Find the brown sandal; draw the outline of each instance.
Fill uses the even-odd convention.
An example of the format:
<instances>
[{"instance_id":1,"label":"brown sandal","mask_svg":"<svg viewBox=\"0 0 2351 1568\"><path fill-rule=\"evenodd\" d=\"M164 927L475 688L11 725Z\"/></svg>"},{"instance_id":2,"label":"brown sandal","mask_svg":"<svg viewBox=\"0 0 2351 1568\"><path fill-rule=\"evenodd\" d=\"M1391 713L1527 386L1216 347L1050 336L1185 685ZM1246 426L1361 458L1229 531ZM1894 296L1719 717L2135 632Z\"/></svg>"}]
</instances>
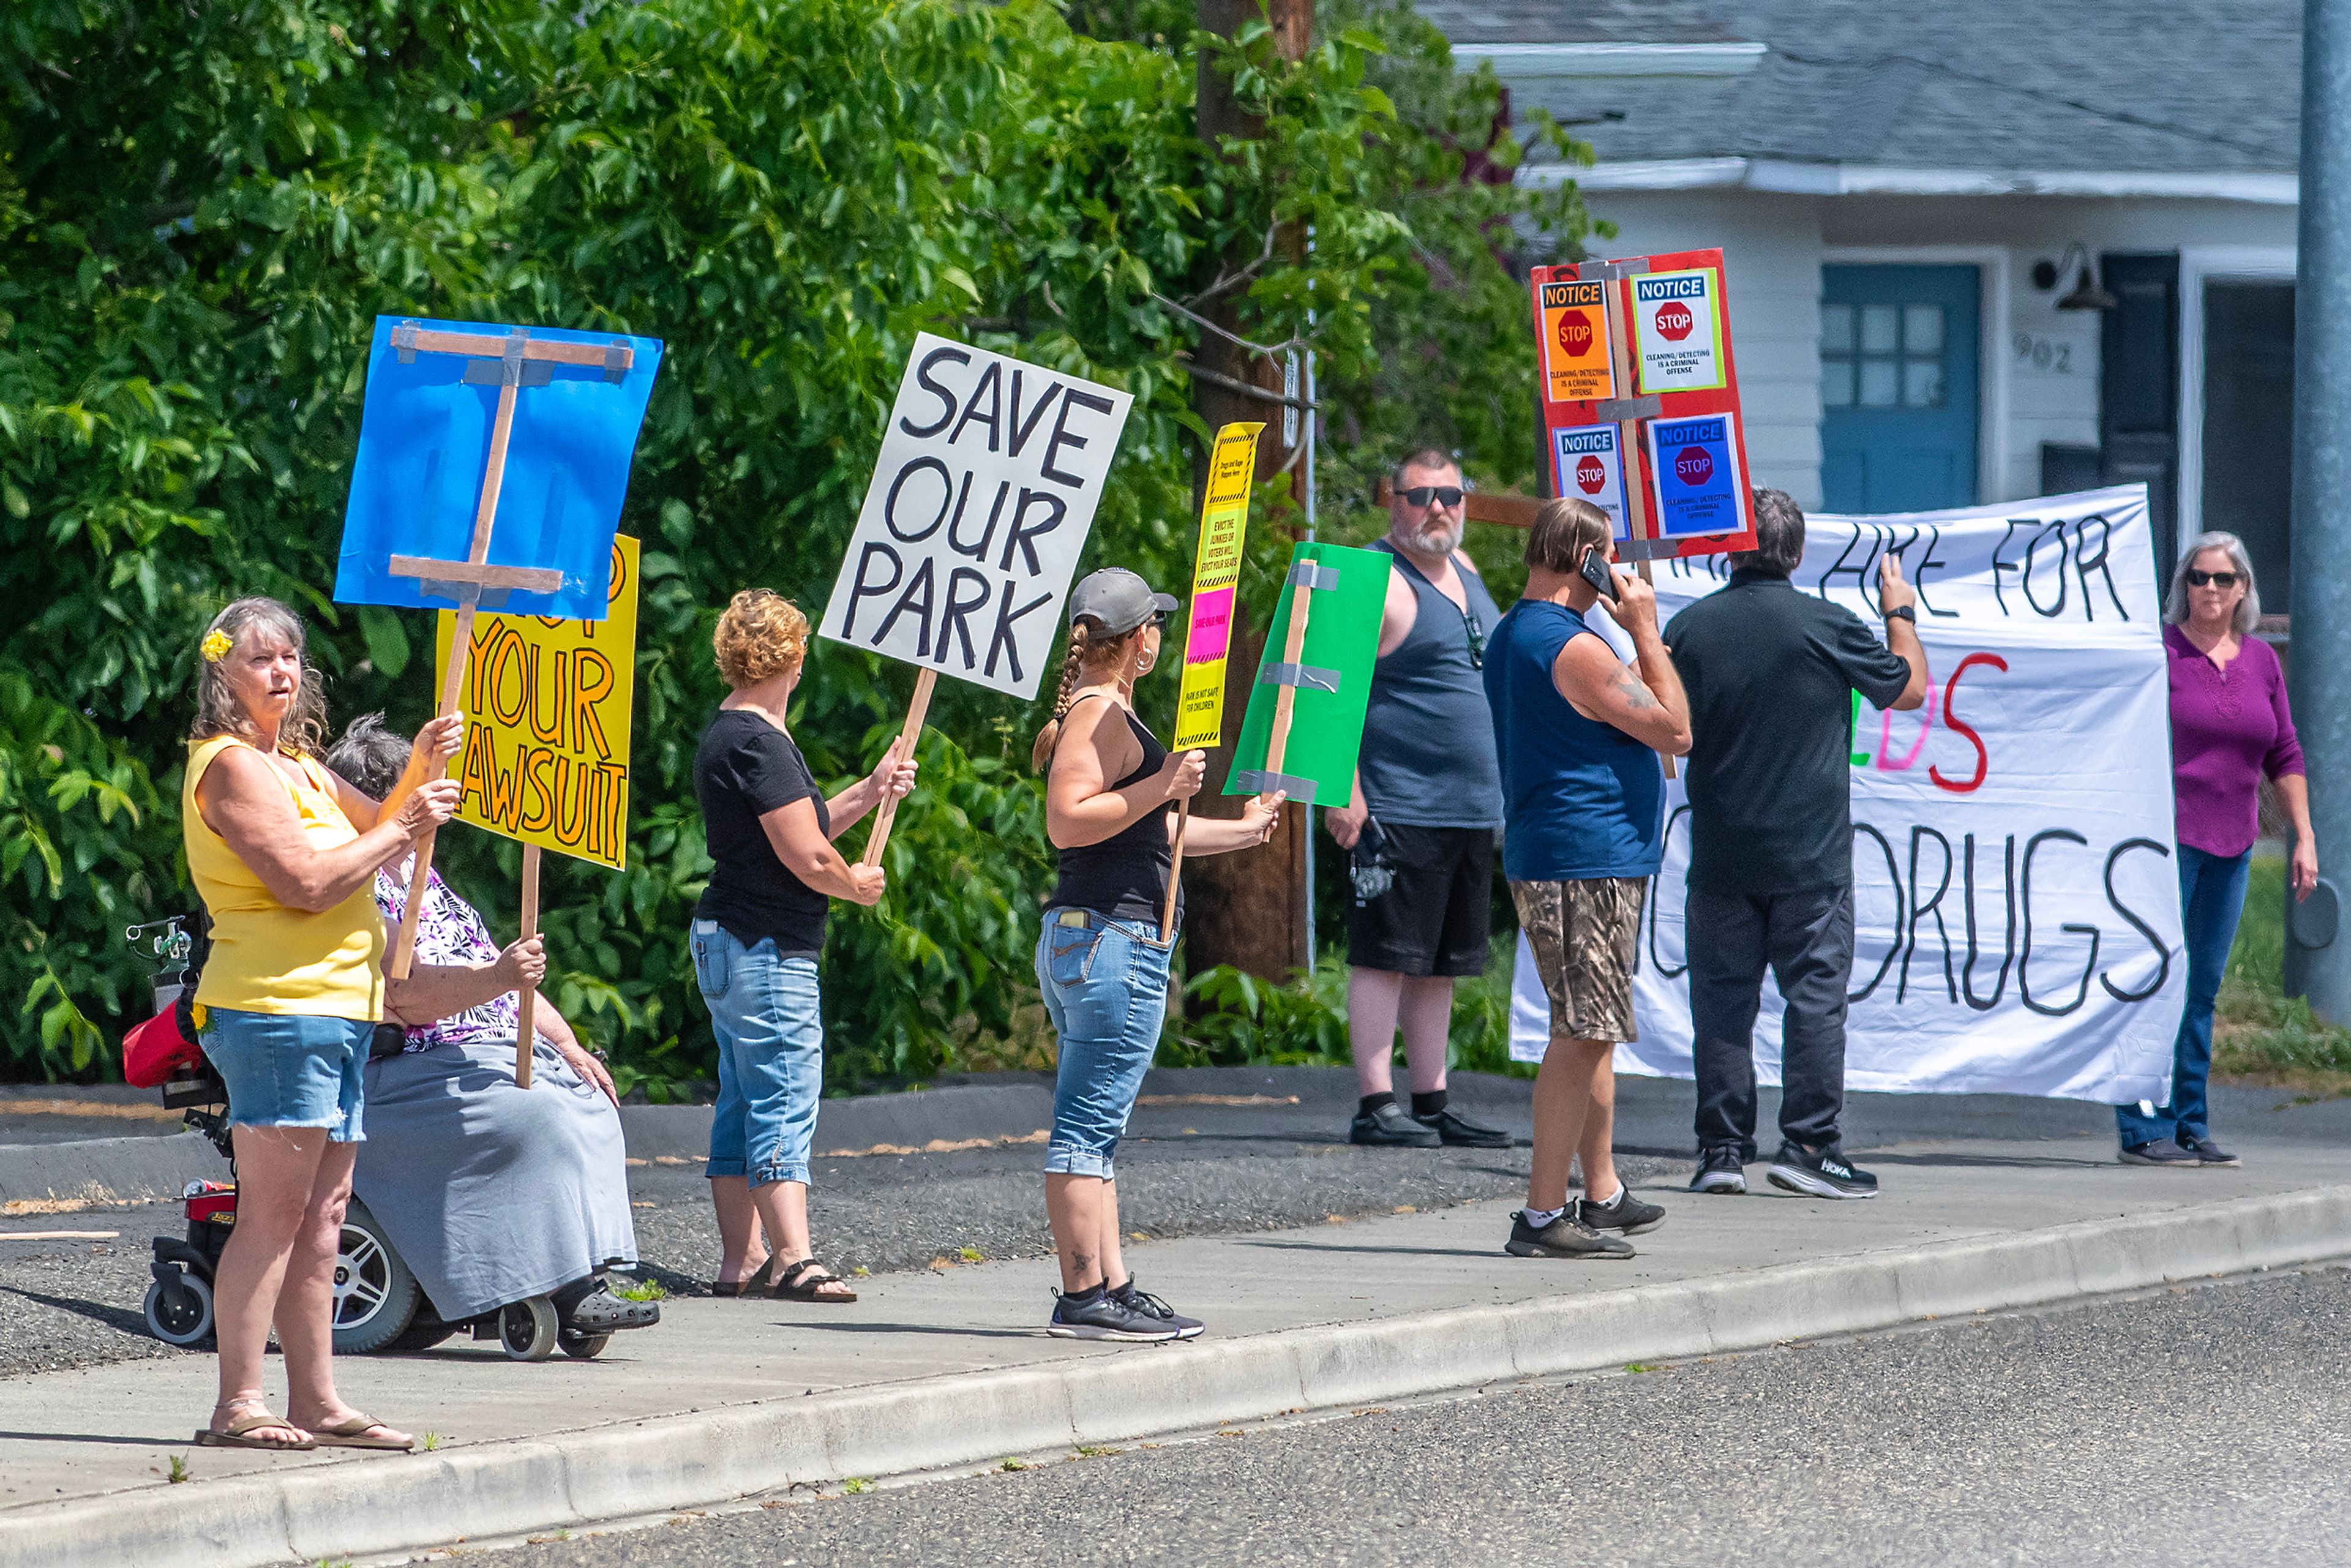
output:
<instances>
[{"instance_id":1,"label":"brown sandal","mask_svg":"<svg viewBox=\"0 0 2351 1568\"><path fill-rule=\"evenodd\" d=\"M198 1429L193 1439L197 1446L277 1452L298 1452L312 1450L318 1446L314 1437L290 1421L257 1406L250 1413L233 1420L225 1429ZM279 1442L255 1437L249 1435L258 1430L275 1428L299 1434L298 1442Z\"/></svg>"},{"instance_id":2,"label":"brown sandal","mask_svg":"<svg viewBox=\"0 0 2351 1568\"><path fill-rule=\"evenodd\" d=\"M717 1298L732 1298L767 1294L773 1283L775 1271L779 1262L778 1255L771 1251L759 1267L749 1275L736 1282L714 1281L710 1287L711 1295Z\"/></svg>"},{"instance_id":3,"label":"brown sandal","mask_svg":"<svg viewBox=\"0 0 2351 1568\"><path fill-rule=\"evenodd\" d=\"M318 1446L382 1451L412 1451L416 1440L364 1414L355 1413L340 1421L310 1428ZM380 1432L387 1435L380 1437L371 1435Z\"/></svg>"},{"instance_id":4,"label":"brown sandal","mask_svg":"<svg viewBox=\"0 0 2351 1568\"><path fill-rule=\"evenodd\" d=\"M859 1300L853 1290L830 1294L819 1293L823 1284L847 1284L811 1256L784 1269L778 1278L772 1292L774 1299L821 1304L850 1304Z\"/></svg>"}]
</instances>

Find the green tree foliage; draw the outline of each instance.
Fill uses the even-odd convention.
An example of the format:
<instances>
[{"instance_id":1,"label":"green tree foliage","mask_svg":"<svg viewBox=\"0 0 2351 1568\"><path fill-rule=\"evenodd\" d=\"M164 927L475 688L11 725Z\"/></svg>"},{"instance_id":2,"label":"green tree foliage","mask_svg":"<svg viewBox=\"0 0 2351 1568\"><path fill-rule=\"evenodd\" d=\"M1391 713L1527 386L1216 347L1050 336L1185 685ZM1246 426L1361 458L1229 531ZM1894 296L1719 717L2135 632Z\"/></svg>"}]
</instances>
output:
<instances>
[{"instance_id":1,"label":"green tree foliage","mask_svg":"<svg viewBox=\"0 0 2351 1568\"><path fill-rule=\"evenodd\" d=\"M988 5L916 0L265 0L159 7L137 0L23 0L0 17L0 1065L35 1078L112 1071L111 1042L145 1001L120 926L193 906L179 846L178 792L196 634L226 598L268 591L303 611L338 718L379 707L413 725L431 705L425 618L329 601L373 316L394 313L646 332L667 344L622 526L644 542L632 861L621 874L550 860L545 902L560 1005L653 1091L707 1072L711 1040L684 957L682 928L708 870L688 777L695 734L719 693L707 636L730 591L754 582L820 601L834 572L911 338L926 327L1126 388L1137 400L1090 553L1178 582L1187 573L1195 449L1186 362L1211 287L1256 343L1312 346L1333 408L1324 459L1367 473L1433 428L1488 478L1524 483L1533 458L1522 402L1531 363L1518 250L1577 244L1586 226L1572 189L1538 194L1459 178L1471 153L1514 163L1516 145L1492 140L1493 80L1455 78L1434 32L1393 4L1332 12L1308 60L1282 65L1258 27L1235 44L1197 38L1164 7L1081 6L1081 30L1043 0ZM923 752L925 784L899 818L883 906L838 916L826 967L838 1081L899 1079L958 1065L962 1041L1015 1031L1050 859L1025 743L1037 716L977 690L941 690ZM819 643L794 719L814 766L839 779L864 771L893 731L911 678L894 666ZM1262 142L1208 149L1193 133L1196 49L1213 47L1266 129ZM510 930L517 847L464 829L442 838L452 880ZM1268 236L1311 232L1302 256Z\"/></svg>"}]
</instances>

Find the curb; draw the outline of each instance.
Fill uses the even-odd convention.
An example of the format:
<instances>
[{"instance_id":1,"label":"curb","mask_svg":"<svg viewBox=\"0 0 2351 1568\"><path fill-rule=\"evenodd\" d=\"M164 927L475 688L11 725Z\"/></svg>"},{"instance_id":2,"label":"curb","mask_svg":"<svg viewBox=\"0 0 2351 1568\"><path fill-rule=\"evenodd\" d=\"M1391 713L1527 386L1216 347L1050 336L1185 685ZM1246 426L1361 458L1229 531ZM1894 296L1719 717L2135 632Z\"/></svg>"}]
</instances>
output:
<instances>
[{"instance_id":1,"label":"curb","mask_svg":"<svg viewBox=\"0 0 2351 1568\"><path fill-rule=\"evenodd\" d=\"M161 1201L178 1198L189 1180L226 1178L228 1166L206 1139L193 1131L174 1134L0 1146L0 1201L101 1203Z\"/></svg>"},{"instance_id":2,"label":"curb","mask_svg":"<svg viewBox=\"0 0 2351 1568\"><path fill-rule=\"evenodd\" d=\"M1313 1408L1341 1407L1656 1360L1756 1349L1774 1343L2351 1254L2351 1186L2336 1186L2168 1211L1591 1295L1439 1312L1371 1323L1317 1326L1157 1352L879 1385L413 1457L404 1462L338 1465L28 1507L0 1516L0 1563L138 1563L144 1568L228 1568L394 1552L716 1504L789 1486L967 1464L1011 1453L1124 1440Z\"/></svg>"}]
</instances>

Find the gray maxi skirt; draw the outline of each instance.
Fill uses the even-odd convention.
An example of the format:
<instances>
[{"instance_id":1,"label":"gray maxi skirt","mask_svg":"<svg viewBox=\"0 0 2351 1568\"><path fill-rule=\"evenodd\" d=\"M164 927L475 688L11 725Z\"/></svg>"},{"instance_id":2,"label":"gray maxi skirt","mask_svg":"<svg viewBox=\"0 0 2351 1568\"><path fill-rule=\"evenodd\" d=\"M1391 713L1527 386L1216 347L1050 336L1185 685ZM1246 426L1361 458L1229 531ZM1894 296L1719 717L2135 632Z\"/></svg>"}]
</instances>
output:
<instances>
[{"instance_id":1,"label":"gray maxi skirt","mask_svg":"<svg viewBox=\"0 0 2351 1568\"><path fill-rule=\"evenodd\" d=\"M447 1044L366 1063L363 1140L359 1146L353 1190L379 1220L443 1321L458 1321L555 1290L611 1262L635 1263L637 1256L621 1123L613 1104L540 1040L529 1091L515 1086L513 1042Z\"/></svg>"}]
</instances>

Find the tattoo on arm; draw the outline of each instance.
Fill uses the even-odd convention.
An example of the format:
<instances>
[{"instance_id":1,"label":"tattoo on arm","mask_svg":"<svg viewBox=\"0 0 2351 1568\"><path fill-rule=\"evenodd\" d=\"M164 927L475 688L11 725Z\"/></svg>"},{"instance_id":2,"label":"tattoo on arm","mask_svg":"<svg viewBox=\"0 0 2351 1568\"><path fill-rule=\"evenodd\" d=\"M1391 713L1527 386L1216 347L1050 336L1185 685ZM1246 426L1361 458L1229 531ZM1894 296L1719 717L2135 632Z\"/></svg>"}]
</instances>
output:
<instances>
[{"instance_id":1,"label":"tattoo on arm","mask_svg":"<svg viewBox=\"0 0 2351 1568\"><path fill-rule=\"evenodd\" d=\"M1637 713L1651 710L1660 706L1653 693L1629 667L1619 667L1614 678L1614 690L1627 706Z\"/></svg>"}]
</instances>

